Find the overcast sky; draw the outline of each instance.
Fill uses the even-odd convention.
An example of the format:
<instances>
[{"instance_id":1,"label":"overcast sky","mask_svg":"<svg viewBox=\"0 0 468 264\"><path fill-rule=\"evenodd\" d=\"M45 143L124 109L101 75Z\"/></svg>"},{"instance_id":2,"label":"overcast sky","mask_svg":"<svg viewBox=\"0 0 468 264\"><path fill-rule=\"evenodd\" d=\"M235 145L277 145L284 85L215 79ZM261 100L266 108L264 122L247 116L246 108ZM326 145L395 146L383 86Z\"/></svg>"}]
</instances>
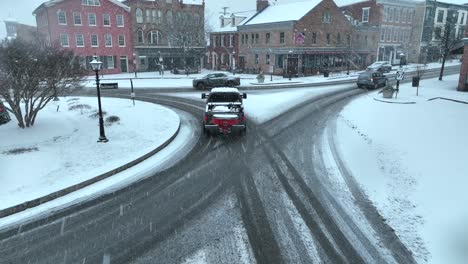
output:
<instances>
[{"instance_id":1,"label":"overcast sky","mask_svg":"<svg viewBox=\"0 0 468 264\"><path fill-rule=\"evenodd\" d=\"M6 35L5 25L2 21L12 18L21 23L27 24L35 26L35 18L31 13L42 3L46 0L0 0L0 39L3 39ZM243 11L254 10L256 6L256 0L205 0L206 4L206 8L205 12L211 21L216 19L222 10L222 7L230 7L229 11ZM278 0L275 2L282 3L304 1L318 2L320 0ZM342 5L358 1L360 0L334 0L338 5ZM440 2L456 3L460 4L468 2L468 0L445 0ZM270 0L271 4L275 0ZM76 1L80 0L73 0Z\"/></svg>"}]
</instances>

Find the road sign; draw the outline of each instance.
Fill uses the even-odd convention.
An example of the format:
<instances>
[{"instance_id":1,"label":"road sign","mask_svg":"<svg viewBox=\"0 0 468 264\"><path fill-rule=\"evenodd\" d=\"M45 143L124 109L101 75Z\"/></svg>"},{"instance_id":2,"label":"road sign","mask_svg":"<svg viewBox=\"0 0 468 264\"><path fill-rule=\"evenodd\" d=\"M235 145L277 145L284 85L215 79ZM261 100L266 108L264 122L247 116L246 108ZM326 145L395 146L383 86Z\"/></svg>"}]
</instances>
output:
<instances>
[{"instance_id":1,"label":"road sign","mask_svg":"<svg viewBox=\"0 0 468 264\"><path fill-rule=\"evenodd\" d=\"M403 80L405 76L405 72L401 71L397 71L396 75L396 79L399 81Z\"/></svg>"},{"instance_id":2,"label":"road sign","mask_svg":"<svg viewBox=\"0 0 468 264\"><path fill-rule=\"evenodd\" d=\"M135 97L135 93L133 91L131 94L132 99L133 98Z\"/></svg>"}]
</instances>

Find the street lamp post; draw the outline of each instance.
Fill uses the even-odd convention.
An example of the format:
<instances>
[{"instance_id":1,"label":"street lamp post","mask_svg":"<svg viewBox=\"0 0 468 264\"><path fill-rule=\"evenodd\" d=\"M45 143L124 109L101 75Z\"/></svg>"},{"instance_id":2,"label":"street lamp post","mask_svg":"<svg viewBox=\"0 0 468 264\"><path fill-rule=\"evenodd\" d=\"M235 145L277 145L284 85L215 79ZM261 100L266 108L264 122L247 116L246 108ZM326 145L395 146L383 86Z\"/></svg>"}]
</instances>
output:
<instances>
[{"instance_id":1,"label":"street lamp post","mask_svg":"<svg viewBox=\"0 0 468 264\"><path fill-rule=\"evenodd\" d=\"M236 69L236 60L235 56L236 52L234 50L232 53L233 58L232 56L232 58L233 62L232 60L232 65L233 75L235 75Z\"/></svg>"},{"instance_id":2,"label":"street lamp post","mask_svg":"<svg viewBox=\"0 0 468 264\"><path fill-rule=\"evenodd\" d=\"M105 135L103 117L102 112L101 101L99 81L99 70L100 72L102 66L102 62L98 61L97 56L95 55L90 63L90 64L96 75L96 84L98 100L99 120L100 135L98 140L97 142L105 143L109 141L108 140Z\"/></svg>"}]
</instances>

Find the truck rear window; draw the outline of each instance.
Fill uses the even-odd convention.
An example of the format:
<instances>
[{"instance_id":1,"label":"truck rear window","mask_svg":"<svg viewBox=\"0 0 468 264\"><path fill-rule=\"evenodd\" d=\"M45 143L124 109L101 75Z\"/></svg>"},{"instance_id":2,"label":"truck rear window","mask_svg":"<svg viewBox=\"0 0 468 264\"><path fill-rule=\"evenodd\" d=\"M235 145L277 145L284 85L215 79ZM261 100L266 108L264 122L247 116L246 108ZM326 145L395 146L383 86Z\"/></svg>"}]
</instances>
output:
<instances>
[{"instance_id":1,"label":"truck rear window","mask_svg":"<svg viewBox=\"0 0 468 264\"><path fill-rule=\"evenodd\" d=\"M208 102L241 102L241 98L239 94L237 93L213 93L215 94L210 94L209 97Z\"/></svg>"}]
</instances>

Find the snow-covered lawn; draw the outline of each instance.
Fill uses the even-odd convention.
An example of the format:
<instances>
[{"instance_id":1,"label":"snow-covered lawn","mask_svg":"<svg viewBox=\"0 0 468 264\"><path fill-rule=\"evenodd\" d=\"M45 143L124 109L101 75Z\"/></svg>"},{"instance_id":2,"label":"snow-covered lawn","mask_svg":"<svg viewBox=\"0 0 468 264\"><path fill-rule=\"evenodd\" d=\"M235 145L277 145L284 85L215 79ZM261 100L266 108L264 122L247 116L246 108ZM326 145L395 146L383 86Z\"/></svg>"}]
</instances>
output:
<instances>
[{"instance_id":1,"label":"snow-covered lawn","mask_svg":"<svg viewBox=\"0 0 468 264\"><path fill-rule=\"evenodd\" d=\"M63 98L58 102L51 103L39 113L35 126L27 129L19 129L13 120L7 124L0 126L0 169L0 209L2 209L28 201L81 182L109 171L127 163L147 153L161 145L175 133L179 126L179 116L171 110L154 104L137 101L135 107L130 100L103 98L102 102L105 122L105 133L110 142L106 143L97 143L99 132L98 120L96 112L97 104L97 98L76 97L78 98ZM112 116L117 116L120 120L113 123L105 120Z\"/></svg>"},{"instance_id":2,"label":"snow-covered lawn","mask_svg":"<svg viewBox=\"0 0 468 264\"><path fill-rule=\"evenodd\" d=\"M416 97L416 88L411 87L410 83L401 85L399 97L397 102L414 102L414 104L393 104L377 101L382 95L374 92L356 99L344 108L337 120L337 143L341 156L358 182L386 220L396 231L402 240L413 252L419 262L440 263L468 263L468 208L465 204L468 200L468 105L439 99L428 101L432 98L444 97L468 102L468 93L461 93L456 91L459 75L445 76L443 81L431 79L421 81L420 96Z\"/></svg>"}]
</instances>

